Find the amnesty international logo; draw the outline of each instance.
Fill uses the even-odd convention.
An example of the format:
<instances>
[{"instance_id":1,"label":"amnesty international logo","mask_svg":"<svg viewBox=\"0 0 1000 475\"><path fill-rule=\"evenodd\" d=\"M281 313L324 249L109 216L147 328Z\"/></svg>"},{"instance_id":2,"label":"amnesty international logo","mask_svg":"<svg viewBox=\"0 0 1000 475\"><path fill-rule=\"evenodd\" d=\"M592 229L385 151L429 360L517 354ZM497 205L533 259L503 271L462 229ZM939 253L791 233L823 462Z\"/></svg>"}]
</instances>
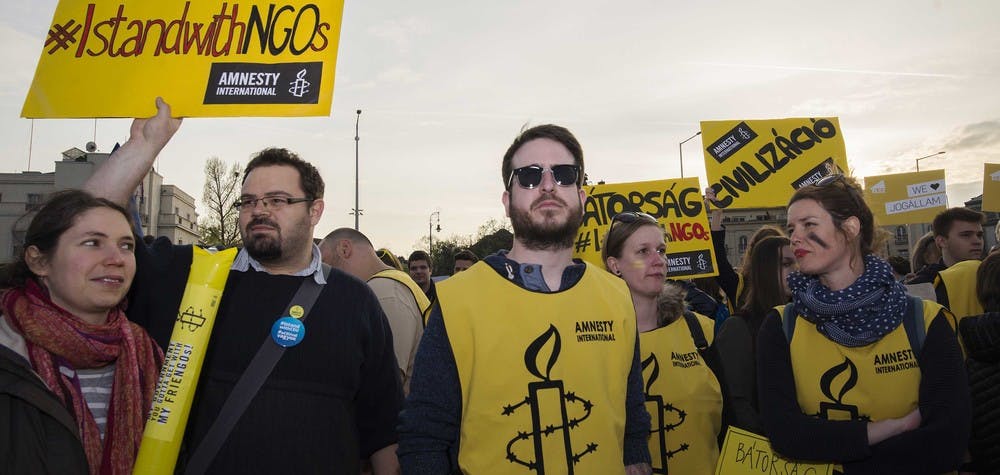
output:
<instances>
[{"instance_id":1,"label":"amnesty international logo","mask_svg":"<svg viewBox=\"0 0 1000 475\"><path fill-rule=\"evenodd\" d=\"M814 415L827 420L854 420L871 421L870 416L860 414L858 406L843 403L845 397L858 383L858 369L851 359L846 357L844 362L836 365L824 372L820 380L820 389L828 400L819 403L819 413ZM834 389L838 389L835 397Z\"/></svg>"},{"instance_id":2,"label":"amnesty international logo","mask_svg":"<svg viewBox=\"0 0 1000 475\"><path fill-rule=\"evenodd\" d=\"M524 357L525 367L538 380L528 383L528 395L521 401L503 407L502 415L509 416L526 407L531 411L531 430L519 431L508 443L506 449L508 461L544 475L547 467L552 473L574 474L574 467L582 458L598 449L598 443L584 442L585 446L581 452L575 452L570 432L590 416L593 406L592 402L565 390L563 381L552 379L551 372L557 361L561 350L561 338L556 328L552 325L527 347ZM539 358L544 358L544 372L539 368Z\"/></svg>"},{"instance_id":3,"label":"amnesty international logo","mask_svg":"<svg viewBox=\"0 0 1000 475\"><path fill-rule=\"evenodd\" d=\"M650 442L651 455L653 456L652 471L657 474L668 474L668 460L672 458L677 454L690 448L689 444L681 443L678 447L671 449L667 447L667 433L676 429L682 425L686 419L687 413L668 402L664 402L662 395L651 394L651 387L658 378L659 374L659 364L655 354L651 353L649 357L642 361L642 371L645 382L645 394L646 408L652 419L652 426Z\"/></svg>"}]
</instances>

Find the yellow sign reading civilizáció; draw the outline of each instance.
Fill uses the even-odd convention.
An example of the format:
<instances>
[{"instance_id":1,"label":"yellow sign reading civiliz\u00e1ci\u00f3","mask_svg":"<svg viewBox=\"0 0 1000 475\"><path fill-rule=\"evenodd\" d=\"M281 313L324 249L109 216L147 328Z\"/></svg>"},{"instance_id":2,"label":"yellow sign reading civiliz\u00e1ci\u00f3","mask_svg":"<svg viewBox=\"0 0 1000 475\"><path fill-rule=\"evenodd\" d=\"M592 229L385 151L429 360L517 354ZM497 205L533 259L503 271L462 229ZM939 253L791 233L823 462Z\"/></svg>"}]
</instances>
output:
<instances>
[{"instance_id":1,"label":"yellow sign reading civiliz\u00e1ci\u00f3","mask_svg":"<svg viewBox=\"0 0 1000 475\"><path fill-rule=\"evenodd\" d=\"M847 173L848 168L844 143L838 119L834 118L798 118L767 120L749 120L705 121L701 122L706 170L711 187L715 190L720 208L744 208L785 206L796 189L815 182L824 176L835 173Z\"/></svg>"},{"instance_id":2,"label":"yellow sign reading civiliz\u00e1ci\u00f3","mask_svg":"<svg viewBox=\"0 0 1000 475\"><path fill-rule=\"evenodd\" d=\"M893 225L931 222L937 214L948 207L944 170L931 170L928 171L871 176L865 178L865 199L871 209L878 225Z\"/></svg>"},{"instance_id":3,"label":"yellow sign reading civiliz\u00e1ci\u00f3","mask_svg":"<svg viewBox=\"0 0 1000 475\"><path fill-rule=\"evenodd\" d=\"M173 115L211 117L244 116L328 116L331 106L344 0L237 0L226 2L203 2L174 0L131 2L88 0L59 0L21 116L32 118L144 117L155 114L154 97L161 96L171 104Z\"/></svg>"},{"instance_id":4,"label":"yellow sign reading civiliz\u00e1ci\u00f3","mask_svg":"<svg viewBox=\"0 0 1000 475\"><path fill-rule=\"evenodd\" d=\"M601 253L604 238L615 215L624 211L641 211L653 216L664 230L667 238L668 277L685 279L718 275L710 229L697 178L689 178L584 186L587 196L584 206L584 218L574 245L574 255L604 268Z\"/></svg>"},{"instance_id":5,"label":"yellow sign reading civiliz\u00e1ci\u00f3","mask_svg":"<svg viewBox=\"0 0 1000 475\"><path fill-rule=\"evenodd\" d=\"M788 460L773 451L767 438L758 435L735 427L730 426L725 437L715 471L715 475L748 475L771 474L792 474L831 475L835 473L835 466L830 464L811 463Z\"/></svg>"},{"instance_id":6,"label":"yellow sign reading civiliz\u00e1ci\u00f3","mask_svg":"<svg viewBox=\"0 0 1000 475\"><path fill-rule=\"evenodd\" d=\"M1000 212L1000 164L985 163L984 166L983 191L982 211Z\"/></svg>"}]
</instances>

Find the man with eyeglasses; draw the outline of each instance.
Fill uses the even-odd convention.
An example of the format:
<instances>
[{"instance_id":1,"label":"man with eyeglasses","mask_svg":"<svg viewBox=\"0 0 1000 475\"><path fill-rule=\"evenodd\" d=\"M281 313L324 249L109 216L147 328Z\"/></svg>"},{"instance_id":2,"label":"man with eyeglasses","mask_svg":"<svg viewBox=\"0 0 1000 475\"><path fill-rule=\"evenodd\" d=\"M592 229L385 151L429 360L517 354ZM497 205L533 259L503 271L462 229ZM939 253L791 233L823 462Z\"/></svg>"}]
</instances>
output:
<instances>
[{"instance_id":1,"label":"man with eyeglasses","mask_svg":"<svg viewBox=\"0 0 1000 475\"><path fill-rule=\"evenodd\" d=\"M633 305L626 285L606 271L572 258L572 246L583 218L583 152L577 140L566 128L543 124L523 131L508 149L502 161L503 203L515 233L512 249L485 258L486 266L477 265L442 281L416 356L406 408L401 415L399 455L404 474L486 473L614 473L651 474L647 441L651 422L645 409Z\"/></svg>"},{"instance_id":2,"label":"man with eyeglasses","mask_svg":"<svg viewBox=\"0 0 1000 475\"><path fill-rule=\"evenodd\" d=\"M245 169L240 197L234 205L239 212L239 228L244 246L230 268L184 438L187 449L178 462L179 472L200 465L202 473L360 473L361 460L370 458L375 473L395 473L398 469L395 453L397 415L402 405L401 384L388 323L372 291L362 282L338 270L325 271L312 235L324 209L324 183L316 168L286 149L268 148L255 155ZM136 250L137 272L128 300L128 317L144 326L161 346L167 346L193 259L192 246L174 246L162 239ZM123 204L148 171L158 153L179 126L180 120L169 118L169 107L158 99L158 116L133 123L131 138L84 185L89 192ZM201 448L211 428L232 403L227 400L241 376L263 344L287 347L260 387L215 452ZM291 302L301 287L318 287L318 296L305 317L303 339L292 342L274 336L277 323L304 316Z\"/></svg>"}]
</instances>

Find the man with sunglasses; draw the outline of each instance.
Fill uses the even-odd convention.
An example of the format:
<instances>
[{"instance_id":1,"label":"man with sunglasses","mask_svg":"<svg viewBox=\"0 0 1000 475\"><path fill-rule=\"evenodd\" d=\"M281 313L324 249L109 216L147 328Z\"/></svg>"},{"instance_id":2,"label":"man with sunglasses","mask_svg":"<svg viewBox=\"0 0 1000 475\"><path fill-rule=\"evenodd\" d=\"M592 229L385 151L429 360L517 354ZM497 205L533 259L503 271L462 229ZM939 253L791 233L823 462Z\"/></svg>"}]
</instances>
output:
<instances>
[{"instance_id":1,"label":"man with sunglasses","mask_svg":"<svg viewBox=\"0 0 1000 475\"><path fill-rule=\"evenodd\" d=\"M388 323L373 292L362 282L338 270L325 271L312 236L324 208L324 183L316 168L286 149L271 148L261 151L246 165L240 197L233 205L239 211L239 228L244 246L229 271L184 437L186 449L177 466L204 473L312 473L322 469L345 474L359 474L361 459L370 458L375 474L397 472L395 422L402 403L401 384ZM194 258L191 246L174 246L162 237L150 246L136 246L136 276L128 296L128 318L144 326L163 348L167 347ZM123 204L151 167L157 154L179 127L180 120L169 118L169 107L158 100L158 116L134 123L131 138L98 169L84 187L92 193ZM228 431L217 450L204 450L202 443L225 411L237 382L261 348L276 344L286 347L273 369L260 369L267 378ZM304 316L304 338L294 342L274 336L276 324ZM318 288L318 295L308 313L292 301L299 288ZM199 458L206 461L199 471L193 468Z\"/></svg>"},{"instance_id":2,"label":"man with sunglasses","mask_svg":"<svg viewBox=\"0 0 1000 475\"><path fill-rule=\"evenodd\" d=\"M542 125L523 131L508 149L502 161L503 205L515 231L512 249L485 258L486 266L474 266L439 284L437 304L433 307L416 356L406 408L401 415L399 455L404 474L487 473L622 473L651 473L647 441L651 421L645 409L634 310L626 285L611 274L572 257L573 245L583 218L583 154L577 139L566 129L555 125Z\"/></svg>"}]
</instances>

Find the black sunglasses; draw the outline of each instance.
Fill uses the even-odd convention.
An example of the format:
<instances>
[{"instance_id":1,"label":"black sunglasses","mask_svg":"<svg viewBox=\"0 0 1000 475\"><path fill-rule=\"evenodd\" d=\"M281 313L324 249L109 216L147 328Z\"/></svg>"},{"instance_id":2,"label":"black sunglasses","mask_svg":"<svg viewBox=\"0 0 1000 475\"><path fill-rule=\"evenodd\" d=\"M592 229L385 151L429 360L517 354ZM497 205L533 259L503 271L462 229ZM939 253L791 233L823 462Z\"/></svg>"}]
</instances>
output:
<instances>
[{"instance_id":1,"label":"black sunglasses","mask_svg":"<svg viewBox=\"0 0 1000 475\"><path fill-rule=\"evenodd\" d=\"M507 183L507 189L510 189L515 175L520 186L527 189L533 189L541 184L544 171L550 171L556 184L562 186L570 186L578 183L579 172L580 168L576 165L566 164L552 166L550 169L545 169L538 165L532 165L514 169L509 176Z\"/></svg>"},{"instance_id":2,"label":"black sunglasses","mask_svg":"<svg viewBox=\"0 0 1000 475\"><path fill-rule=\"evenodd\" d=\"M838 173L827 175L818 180L813 184L816 186L827 186L838 181L845 182L845 175Z\"/></svg>"},{"instance_id":3,"label":"black sunglasses","mask_svg":"<svg viewBox=\"0 0 1000 475\"><path fill-rule=\"evenodd\" d=\"M611 223L612 227L616 222L631 223L638 221L645 221L654 224L658 224L656 218L649 214L643 212L627 211L616 214L612 218Z\"/></svg>"}]
</instances>

